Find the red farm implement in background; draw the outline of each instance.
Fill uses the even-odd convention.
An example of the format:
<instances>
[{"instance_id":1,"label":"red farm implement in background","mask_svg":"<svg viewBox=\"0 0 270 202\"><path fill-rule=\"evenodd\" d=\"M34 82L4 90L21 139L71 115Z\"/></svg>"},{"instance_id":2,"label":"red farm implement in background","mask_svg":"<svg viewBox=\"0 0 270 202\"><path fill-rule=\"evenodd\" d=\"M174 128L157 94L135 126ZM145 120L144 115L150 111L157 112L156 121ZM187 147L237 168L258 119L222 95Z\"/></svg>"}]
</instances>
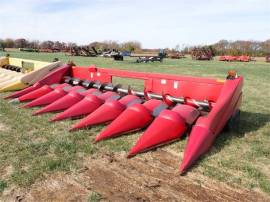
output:
<instances>
[{"instance_id":1,"label":"red farm implement in background","mask_svg":"<svg viewBox=\"0 0 270 202\"><path fill-rule=\"evenodd\" d=\"M214 56L214 52L211 46L206 46L204 47L196 47L191 50L191 56L193 60L212 60Z\"/></svg>"},{"instance_id":2,"label":"red farm implement in background","mask_svg":"<svg viewBox=\"0 0 270 202\"><path fill-rule=\"evenodd\" d=\"M228 62L233 61L237 61L237 56L236 56L224 55L226 56L221 56L219 57L219 61L230 61Z\"/></svg>"},{"instance_id":3,"label":"red farm implement in background","mask_svg":"<svg viewBox=\"0 0 270 202\"><path fill-rule=\"evenodd\" d=\"M267 62L270 62L270 55L267 55L265 58L266 63Z\"/></svg>"},{"instance_id":4,"label":"red farm implement in background","mask_svg":"<svg viewBox=\"0 0 270 202\"><path fill-rule=\"evenodd\" d=\"M251 61L251 57L249 56L244 55L240 56L236 56L226 55L225 56L221 56L219 57L219 61L227 61L229 62L234 61L247 62Z\"/></svg>"},{"instance_id":5,"label":"red farm implement in background","mask_svg":"<svg viewBox=\"0 0 270 202\"><path fill-rule=\"evenodd\" d=\"M244 62L250 62L251 61L251 57L250 56L242 55L243 56L239 56L237 59L237 61Z\"/></svg>"},{"instance_id":6,"label":"red farm implement in background","mask_svg":"<svg viewBox=\"0 0 270 202\"><path fill-rule=\"evenodd\" d=\"M217 135L222 131L226 124L238 116L241 102L242 94L243 77L237 77L235 73L231 71L226 80L153 73L137 72L113 69L98 68L94 66L86 67L80 67L67 65L51 73L32 86L21 91L15 92L6 98L13 98L12 102L28 102L24 107L41 106L42 108L35 112L34 115L51 112L61 112L52 117L51 121L59 121L65 119L77 117L84 117L71 127L71 131L103 123L109 123L107 127L96 136L96 142L110 138L114 138L129 132L146 128L143 133L129 152L128 157L131 157L137 154L151 149L180 139L186 134L188 134L188 142L185 149L180 171L183 173L195 163L201 155L205 154L211 147ZM144 91L135 91L130 88L125 89L118 85L111 84L114 77L119 77L144 80Z\"/></svg>"}]
</instances>

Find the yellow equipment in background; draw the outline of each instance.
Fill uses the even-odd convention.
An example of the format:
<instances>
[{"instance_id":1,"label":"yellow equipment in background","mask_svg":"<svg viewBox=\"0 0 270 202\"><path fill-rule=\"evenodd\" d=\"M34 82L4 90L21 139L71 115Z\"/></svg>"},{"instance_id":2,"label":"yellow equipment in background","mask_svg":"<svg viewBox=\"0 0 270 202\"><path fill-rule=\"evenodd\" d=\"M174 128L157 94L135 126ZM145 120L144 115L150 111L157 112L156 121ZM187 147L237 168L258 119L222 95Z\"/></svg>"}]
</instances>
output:
<instances>
[{"instance_id":1,"label":"yellow equipment in background","mask_svg":"<svg viewBox=\"0 0 270 202\"><path fill-rule=\"evenodd\" d=\"M63 63L59 61L51 63L26 59L14 58L8 56L6 57L0 57L0 92L13 91L22 89L28 86L33 84L37 81L42 78L53 70L63 65Z\"/></svg>"}]
</instances>

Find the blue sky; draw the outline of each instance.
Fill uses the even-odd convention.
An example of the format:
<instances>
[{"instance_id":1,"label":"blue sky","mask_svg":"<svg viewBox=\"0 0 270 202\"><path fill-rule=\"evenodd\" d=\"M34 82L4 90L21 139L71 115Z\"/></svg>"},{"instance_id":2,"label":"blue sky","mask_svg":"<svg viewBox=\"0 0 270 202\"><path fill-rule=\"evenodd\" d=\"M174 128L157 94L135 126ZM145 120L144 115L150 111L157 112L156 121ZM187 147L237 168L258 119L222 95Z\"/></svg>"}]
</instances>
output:
<instances>
[{"instance_id":1,"label":"blue sky","mask_svg":"<svg viewBox=\"0 0 270 202\"><path fill-rule=\"evenodd\" d=\"M144 48L163 48L168 47L172 48L179 44L180 46L187 45L203 45L216 42L221 39L236 40L265 40L270 38L270 0L170 0L70 0L0 0L0 38L19 38L23 37L28 39L43 40L58 40L68 42L75 42L79 44L86 44L93 41L115 40L119 42L134 40L140 41Z\"/></svg>"}]
</instances>

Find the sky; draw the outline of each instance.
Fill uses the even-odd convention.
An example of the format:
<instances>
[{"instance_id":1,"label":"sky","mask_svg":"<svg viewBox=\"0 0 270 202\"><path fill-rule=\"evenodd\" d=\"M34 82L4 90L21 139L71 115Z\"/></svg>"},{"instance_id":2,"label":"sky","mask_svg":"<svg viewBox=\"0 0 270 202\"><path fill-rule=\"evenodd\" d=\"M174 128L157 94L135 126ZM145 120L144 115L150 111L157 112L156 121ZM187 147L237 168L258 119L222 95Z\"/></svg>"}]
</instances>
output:
<instances>
[{"instance_id":1,"label":"sky","mask_svg":"<svg viewBox=\"0 0 270 202\"><path fill-rule=\"evenodd\" d=\"M257 40L262 41L270 38L270 0L0 0L0 38L25 38L31 40L48 40L70 42L74 42L80 45L87 44L94 41L114 40L120 42L135 40L141 42L143 48L174 48L177 44L181 47L188 45L204 45L214 43L222 39L233 40Z\"/></svg>"}]
</instances>

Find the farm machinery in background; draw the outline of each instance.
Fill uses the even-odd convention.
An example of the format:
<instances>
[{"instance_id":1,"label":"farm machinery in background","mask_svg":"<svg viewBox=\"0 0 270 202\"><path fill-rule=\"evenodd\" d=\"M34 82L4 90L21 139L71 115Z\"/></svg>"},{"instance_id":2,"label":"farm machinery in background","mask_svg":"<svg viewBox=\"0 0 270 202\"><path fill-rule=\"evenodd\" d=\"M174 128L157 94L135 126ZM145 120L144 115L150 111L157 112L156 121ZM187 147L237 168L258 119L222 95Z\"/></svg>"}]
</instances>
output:
<instances>
[{"instance_id":1,"label":"farm machinery in background","mask_svg":"<svg viewBox=\"0 0 270 202\"><path fill-rule=\"evenodd\" d=\"M72 47L70 50L70 55L73 56L80 56L91 57L95 57L99 56L107 58L113 58L115 60L123 61L124 57L123 57L122 53L117 50L113 49L114 50L97 51L93 45L90 49L88 46L84 46L86 47Z\"/></svg>"},{"instance_id":2,"label":"farm machinery in background","mask_svg":"<svg viewBox=\"0 0 270 202\"><path fill-rule=\"evenodd\" d=\"M158 61L159 62L163 62L163 57L155 56L141 56L135 61L138 63L145 63Z\"/></svg>"},{"instance_id":3,"label":"farm machinery in background","mask_svg":"<svg viewBox=\"0 0 270 202\"><path fill-rule=\"evenodd\" d=\"M185 58L185 54L181 52L173 52L169 54L168 53L168 57L172 59L180 59Z\"/></svg>"},{"instance_id":4,"label":"farm machinery in background","mask_svg":"<svg viewBox=\"0 0 270 202\"><path fill-rule=\"evenodd\" d=\"M111 56L112 58L117 61L123 61L124 60L124 56L119 52L115 52L117 53L111 54Z\"/></svg>"},{"instance_id":5,"label":"farm machinery in background","mask_svg":"<svg viewBox=\"0 0 270 202\"><path fill-rule=\"evenodd\" d=\"M94 57L98 56L98 53L96 49L95 48L95 47L88 48L90 47L87 46L75 46L70 48L70 52L69 55L74 56L79 56L90 57Z\"/></svg>"},{"instance_id":6,"label":"farm machinery in background","mask_svg":"<svg viewBox=\"0 0 270 202\"><path fill-rule=\"evenodd\" d=\"M267 55L265 58L266 63L267 62L270 62L270 55Z\"/></svg>"},{"instance_id":7,"label":"farm machinery in background","mask_svg":"<svg viewBox=\"0 0 270 202\"><path fill-rule=\"evenodd\" d=\"M134 146L130 150L126 157L130 158L140 153L178 140L188 134L188 140L180 167L180 172L184 173L204 154L210 149L217 136L227 124L231 124L239 120L240 108L242 97L243 77L238 75L232 70L225 80L208 78L130 71L108 68L100 68L93 65L86 67L81 67L69 65L64 65L29 87L11 94L5 99L12 99L9 103L25 103L22 107L27 108L40 106L41 108L34 112L34 116L46 113L60 112L52 117L49 121L54 122L80 117L84 117L71 127L70 131L82 129L100 124L109 123L95 138L95 142L117 137L130 132L145 129ZM142 91L136 91L131 88L126 89L117 84L112 83L114 77L120 77L128 79L137 79L144 80L144 87Z\"/></svg>"},{"instance_id":8,"label":"farm machinery in background","mask_svg":"<svg viewBox=\"0 0 270 202\"><path fill-rule=\"evenodd\" d=\"M214 56L214 53L211 47L196 47L191 50L191 56L193 60L212 60Z\"/></svg>"},{"instance_id":9,"label":"farm machinery in background","mask_svg":"<svg viewBox=\"0 0 270 202\"><path fill-rule=\"evenodd\" d=\"M67 51L56 48L43 48L38 50L40 51L38 52L49 53L54 53L61 52L65 52Z\"/></svg>"},{"instance_id":10,"label":"farm machinery in background","mask_svg":"<svg viewBox=\"0 0 270 202\"><path fill-rule=\"evenodd\" d=\"M246 62L254 61L254 59L253 59L249 56L246 55L238 56L224 55L226 56L221 56L219 57L219 61L226 61L231 62L233 61Z\"/></svg>"},{"instance_id":11,"label":"farm machinery in background","mask_svg":"<svg viewBox=\"0 0 270 202\"><path fill-rule=\"evenodd\" d=\"M101 53L100 56L107 58L113 58L113 59L118 61L122 61L124 60L124 56L127 56L123 54L121 54L123 53L117 50L113 49L114 50L106 50Z\"/></svg>"},{"instance_id":12,"label":"farm machinery in background","mask_svg":"<svg viewBox=\"0 0 270 202\"><path fill-rule=\"evenodd\" d=\"M52 53L61 52L61 50L56 48L38 48L40 49L36 48L19 48L19 51L24 52L35 52L39 53L37 52Z\"/></svg>"},{"instance_id":13,"label":"farm machinery in background","mask_svg":"<svg viewBox=\"0 0 270 202\"><path fill-rule=\"evenodd\" d=\"M165 50L160 50L160 51L157 56L151 56L147 55L143 56L144 55L139 56L137 60L135 61L138 63L143 63L141 62L145 63L158 61L159 62L163 62L163 59L167 56L167 52L166 54ZM132 55L132 57L137 57L136 55Z\"/></svg>"},{"instance_id":14,"label":"farm machinery in background","mask_svg":"<svg viewBox=\"0 0 270 202\"><path fill-rule=\"evenodd\" d=\"M19 48L19 51L24 52L40 52L40 50L39 49L31 48Z\"/></svg>"}]
</instances>

